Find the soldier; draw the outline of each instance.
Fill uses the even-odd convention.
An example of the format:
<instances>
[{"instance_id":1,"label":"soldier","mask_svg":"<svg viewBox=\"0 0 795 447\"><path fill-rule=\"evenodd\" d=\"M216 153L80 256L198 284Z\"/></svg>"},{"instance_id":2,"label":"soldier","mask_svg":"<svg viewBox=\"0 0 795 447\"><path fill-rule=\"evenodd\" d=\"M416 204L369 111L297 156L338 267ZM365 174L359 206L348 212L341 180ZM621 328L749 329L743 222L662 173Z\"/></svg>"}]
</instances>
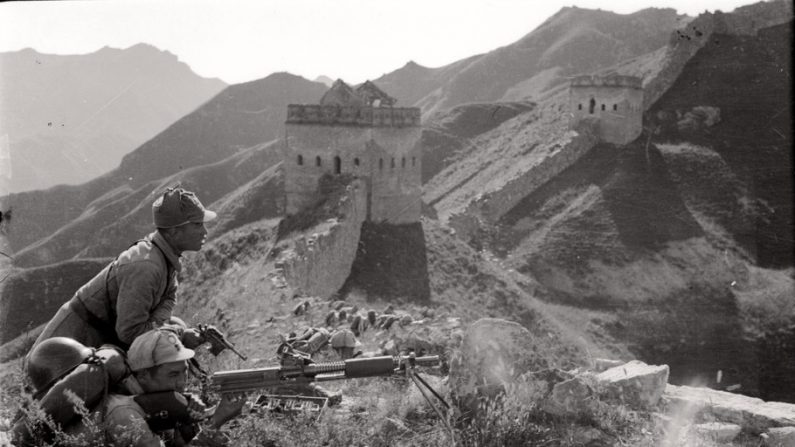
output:
<instances>
[{"instance_id":1,"label":"soldier","mask_svg":"<svg viewBox=\"0 0 795 447\"><path fill-rule=\"evenodd\" d=\"M157 401L149 403L149 408L145 409L136 399L137 395L169 391L184 392L188 369L187 360L194 356L194 350L185 348L173 332L166 330L152 330L136 338L128 353L128 363L138 387L128 385L133 396L110 394L105 402L104 420L105 434L110 442L119 445L128 445L121 441L132 441L132 445L141 446L151 445L160 446L160 439L147 424L153 414L160 413ZM210 418L210 425L200 434L200 438L217 439L217 434L213 431L218 429L226 422L239 414L245 401L238 396L224 395ZM196 398L188 400L188 407L195 420L201 420L208 411L201 401ZM179 437L183 433L176 429L172 436Z\"/></svg>"},{"instance_id":2,"label":"soldier","mask_svg":"<svg viewBox=\"0 0 795 447\"><path fill-rule=\"evenodd\" d=\"M126 349L136 337L154 328L171 323L176 331L181 335L183 343L191 349L198 346L205 341L196 329L189 329L178 319L172 319L172 310L176 303L177 275L181 269L180 256L184 251L199 251L205 242L207 233L204 223L214 219L217 214L206 209L194 194L181 188L169 188L164 194L156 199L152 206L153 220L157 230L131 246L75 293L71 300L64 304L49 322L36 341L34 347L48 338L59 336L69 337L87 346L96 347L109 343Z\"/></svg>"}]
</instances>

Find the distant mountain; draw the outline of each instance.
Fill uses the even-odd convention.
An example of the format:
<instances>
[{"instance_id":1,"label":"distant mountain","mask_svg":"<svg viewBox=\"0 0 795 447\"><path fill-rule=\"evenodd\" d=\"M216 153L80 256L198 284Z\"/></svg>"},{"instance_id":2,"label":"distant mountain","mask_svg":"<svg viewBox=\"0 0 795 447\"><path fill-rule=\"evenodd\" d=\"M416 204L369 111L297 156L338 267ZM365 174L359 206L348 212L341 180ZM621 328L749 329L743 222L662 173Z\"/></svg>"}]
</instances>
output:
<instances>
[{"instance_id":1,"label":"distant mountain","mask_svg":"<svg viewBox=\"0 0 795 447\"><path fill-rule=\"evenodd\" d=\"M327 76L322 75L317 77L314 81L315 82L321 83L327 86L327 87L331 87L333 85L334 81L334 80Z\"/></svg>"},{"instance_id":2,"label":"distant mountain","mask_svg":"<svg viewBox=\"0 0 795 447\"><path fill-rule=\"evenodd\" d=\"M201 78L174 55L145 44L139 44L126 49L105 48L86 55L60 55L42 54L30 49L0 54L0 135L8 135L10 151L12 179L9 192L43 189L58 184L80 184L117 167L122 157L213 96L226 86L221 80Z\"/></svg>"},{"instance_id":3,"label":"distant mountain","mask_svg":"<svg viewBox=\"0 0 795 447\"><path fill-rule=\"evenodd\" d=\"M623 60L648 53L665 46L673 30L689 19L685 16L677 15L674 9L645 9L632 14L623 15L607 11L566 7L517 42L481 55L473 56L436 69L425 68L413 62L376 80L376 84L406 105L422 106L424 116L465 103L526 100L535 100L551 89L565 82L568 76L584 73L611 66Z\"/></svg>"},{"instance_id":4,"label":"distant mountain","mask_svg":"<svg viewBox=\"0 0 795 447\"><path fill-rule=\"evenodd\" d=\"M85 184L74 186L58 186L48 190L11 194L4 203L14 209L14 219L6 230L12 250L19 255L18 262L26 266L41 265L70 258L93 243L90 235L99 234L102 227L130 211L162 182L177 182L181 173L188 174L192 168L216 163L238 154L242 157L246 150L279 138L286 115L287 103L317 102L327 88L323 85L280 72L259 80L231 86L193 112L181 119L134 151L126 155L118 168ZM234 181L247 181L242 176L221 189L209 188L216 196L202 199L209 201L228 192L227 188L241 186ZM277 161L276 148L271 148L268 157L275 157L266 165L251 164L250 168L265 169ZM67 227L83 235L50 245L60 240ZM209 177L199 183L215 184L221 178ZM92 220L101 215L105 216L104 223ZM39 240L52 236L56 238L47 243ZM35 247L25 247L40 241Z\"/></svg>"}]
</instances>

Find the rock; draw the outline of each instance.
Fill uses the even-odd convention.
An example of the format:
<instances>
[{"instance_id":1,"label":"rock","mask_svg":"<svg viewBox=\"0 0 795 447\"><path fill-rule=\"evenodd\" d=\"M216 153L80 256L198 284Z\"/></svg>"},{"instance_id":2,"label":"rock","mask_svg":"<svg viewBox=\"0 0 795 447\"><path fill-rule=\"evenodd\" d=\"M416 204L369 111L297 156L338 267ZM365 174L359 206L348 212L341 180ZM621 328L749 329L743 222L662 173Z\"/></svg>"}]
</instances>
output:
<instances>
[{"instance_id":1,"label":"rock","mask_svg":"<svg viewBox=\"0 0 795 447\"><path fill-rule=\"evenodd\" d=\"M620 366L624 364L625 362L618 360L606 359L598 358L594 360L594 371L598 372L602 372L614 367Z\"/></svg>"},{"instance_id":2,"label":"rock","mask_svg":"<svg viewBox=\"0 0 795 447\"><path fill-rule=\"evenodd\" d=\"M339 311L338 316L338 320L340 324L341 324L347 321L348 315L346 310L344 309L343 309Z\"/></svg>"},{"instance_id":3,"label":"rock","mask_svg":"<svg viewBox=\"0 0 795 447\"><path fill-rule=\"evenodd\" d=\"M669 369L667 365L648 365L639 361L632 361L620 366L611 368L595 376L601 395L609 399L615 399L635 409L650 409L658 404L667 384Z\"/></svg>"},{"instance_id":4,"label":"rock","mask_svg":"<svg viewBox=\"0 0 795 447\"><path fill-rule=\"evenodd\" d=\"M338 311L339 310L346 306L346 305L345 301L339 300L335 301L334 301L330 304L333 309Z\"/></svg>"},{"instance_id":5,"label":"rock","mask_svg":"<svg viewBox=\"0 0 795 447\"><path fill-rule=\"evenodd\" d=\"M670 412L676 413L686 411L692 412L695 416L700 417L710 416L714 419L739 425L746 431L753 434L761 434L774 427L782 427L795 426L795 404L776 402L766 402L760 399L707 388L667 385L663 398L669 408Z\"/></svg>"},{"instance_id":6,"label":"rock","mask_svg":"<svg viewBox=\"0 0 795 447\"><path fill-rule=\"evenodd\" d=\"M711 422L707 423L697 424L691 427L692 432L702 440L712 441L716 443L723 444L729 443L733 441L741 431L743 428L736 424L716 422Z\"/></svg>"},{"instance_id":7,"label":"rock","mask_svg":"<svg viewBox=\"0 0 795 447\"><path fill-rule=\"evenodd\" d=\"M394 306L391 304L384 309L383 313L386 314L393 314L394 312Z\"/></svg>"},{"instance_id":8,"label":"rock","mask_svg":"<svg viewBox=\"0 0 795 447\"><path fill-rule=\"evenodd\" d=\"M470 410L477 413L477 397L494 397L503 391L506 384L514 384L519 376L528 371L536 371L548 368L546 361L535 354L529 341L532 337L529 331L517 323L495 318L484 318L475 322L466 330L459 354L450 361L450 387L456 399Z\"/></svg>"},{"instance_id":9,"label":"rock","mask_svg":"<svg viewBox=\"0 0 795 447\"><path fill-rule=\"evenodd\" d=\"M795 427L777 427L769 429L763 436L764 438L764 445L768 447L795 447Z\"/></svg>"},{"instance_id":10,"label":"rock","mask_svg":"<svg viewBox=\"0 0 795 447\"><path fill-rule=\"evenodd\" d=\"M301 303L297 305L296 305L293 310L293 315L298 316L303 315L306 311L306 304L308 303Z\"/></svg>"},{"instance_id":11,"label":"rock","mask_svg":"<svg viewBox=\"0 0 795 447\"><path fill-rule=\"evenodd\" d=\"M550 400L551 405L548 406L547 410L552 413L558 415L579 413L578 412L588 407L588 400L594 393L590 385L588 385L582 377L576 377L554 384Z\"/></svg>"},{"instance_id":12,"label":"rock","mask_svg":"<svg viewBox=\"0 0 795 447\"><path fill-rule=\"evenodd\" d=\"M399 323L401 326L405 326L411 324L413 320L413 318L409 315L404 315L400 318Z\"/></svg>"},{"instance_id":13,"label":"rock","mask_svg":"<svg viewBox=\"0 0 795 447\"><path fill-rule=\"evenodd\" d=\"M331 326L336 322L337 316L336 318L336 313L333 311L329 311L324 320L325 326Z\"/></svg>"},{"instance_id":14,"label":"rock","mask_svg":"<svg viewBox=\"0 0 795 447\"><path fill-rule=\"evenodd\" d=\"M371 326L375 327L376 323L376 318L377 316L375 311L371 309L372 310L368 310L367 315L367 319Z\"/></svg>"}]
</instances>

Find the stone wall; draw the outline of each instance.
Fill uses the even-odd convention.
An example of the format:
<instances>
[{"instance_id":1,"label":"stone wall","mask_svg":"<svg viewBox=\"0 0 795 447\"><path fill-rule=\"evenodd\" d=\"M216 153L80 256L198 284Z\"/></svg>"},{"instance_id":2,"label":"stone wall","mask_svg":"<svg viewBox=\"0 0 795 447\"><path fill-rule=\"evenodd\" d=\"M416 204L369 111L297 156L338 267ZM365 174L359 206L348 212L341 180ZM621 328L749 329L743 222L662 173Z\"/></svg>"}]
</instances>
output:
<instances>
[{"instance_id":1,"label":"stone wall","mask_svg":"<svg viewBox=\"0 0 795 447\"><path fill-rule=\"evenodd\" d=\"M693 55L705 45L716 34L755 35L760 29L788 22L793 19L793 3L789 0L779 0L770 2L754 4L739 8L733 14L725 14L719 11L702 14L688 24L686 28L676 31L671 35L665 60L662 64L664 68L653 78L645 80L643 109L647 110L671 87Z\"/></svg>"},{"instance_id":2,"label":"stone wall","mask_svg":"<svg viewBox=\"0 0 795 447\"><path fill-rule=\"evenodd\" d=\"M330 297L341 288L350 274L352 264L356 257L362 224L366 217L367 188L363 180L354 180L347 188L346 194L342 196L338 203L340 218L322 222L311 228L292 237L281 246L276 265L281 269L284 280L291 287L305 294L325 298Z\"/></svg>"},{"instance_id":3,"label":"stone wall","mask_svg":"<svg viewBox=\"0 0 795 447\"><path fill-rule=\"evenodd\" d=\"M578 123L576 131L568 131L558 140L546 147L537 147L534 151L547 151L548 155L538 164L511 180L498 191L482 195L470 204L465 212L451 216L449 224L464 236L469 235L481 224L494 224L528 195L577 161L598 143L598 119L587 117Z\"/></svg>"},{"instance_id":4,"label":"stone wall","mask_svg":"<svg viewBox=\"0 0 795 447\"><path fill-rule=\"evenodd\" d=\"M334 174L351 174L364 180L368 193L367 206L367 219L374 222L385 222L399 224L419 221L421 202L421 152L419 143L421 132L420 127L365 127L292 124L286 124L285 153L285 177L286 213L293 214L317 200L317 180L325 173Z\"/></svg>"}]
</instances>

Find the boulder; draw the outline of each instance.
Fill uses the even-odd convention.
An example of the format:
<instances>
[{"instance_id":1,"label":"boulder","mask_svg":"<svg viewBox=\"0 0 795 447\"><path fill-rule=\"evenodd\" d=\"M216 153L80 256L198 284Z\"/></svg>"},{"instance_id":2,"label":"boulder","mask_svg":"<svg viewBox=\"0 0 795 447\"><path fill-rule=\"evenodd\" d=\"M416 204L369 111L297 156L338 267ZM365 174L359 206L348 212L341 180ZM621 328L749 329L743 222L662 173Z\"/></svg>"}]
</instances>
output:
<instances>
[{"instance_id":1,"label":"boulder","mask_svg":"<svg viewBox=\"0 0 795 447\"><path fill-rule=\"evenodd\" d=\"M764 438L764 445L767 447L795 447L795 427L777 427L769 429L763 436Z\"/></svg>"},{"instance_id":2,"label":"boulder","mask_svg":"<svg viewBox=\"0 0 795 447\"><path fill-rule=\"evenodd\" d=\"M700 439L707 441L711 441L720 444L726 444L731 442L738 436L742 429L739 425L735 424L716 422L710 422L708 423L696 424L691 427L692 432Z\"/></svg>"},{"instance_id":3,"label":"boulder","mask_svg":"<svg viewBox=\"0 0 795 447\"><path fill-rule=\"evenodd\" d=\"M595 372L602 372L614 367L620 366L624 364L625 362L618 360L606 359L600 358L596 358L598 359L594 359L594 368L593 368Z\"/></svg>"},{"instance_id":4,"label":"boulder","mask_svg":"<svg viewBox=\"0 0 795 447\"><path fill-rule=\"evenodd\" d=\"M602 397L619 401L635 409L650 409L658 404L666 386L669 373L668 365L648 365L637 360L633 360L623 365L611 368L596 375L595 378Z\"/></svg>"},{"instance_id":5,"label":"boulder","mask_svg":"<svg viewBox=\"0 0 795 447\"><path fill-rule=\"evenodd\" d=\"M473 323L466 331L458 354L450 361L450 383L451 391L462 404L474 411L473 404L481 397L492 398L501 393L506 385L514 383L519 376L528 371L539 371L548 367L546 361L533 352L532 336L529 331L517 323L495 318L484 318Z\"/></svg>"},{"instance_id":6,"label":"boulder","mask_svg":"<svg viewBox=\"0 0 795 447\"><path fill-rule=\"evenodd\" d=\"M691 412L697 417L704 419L709 418L720 421L733 423L742 426L745 431L754 434L761 434L774 427L782 427L795 426L795 404L776 402L766 402L760 399L707 388L667 385L663 398L669 408L669 412L676 413L684 411Z\"/></svg>"}]
</instances>

